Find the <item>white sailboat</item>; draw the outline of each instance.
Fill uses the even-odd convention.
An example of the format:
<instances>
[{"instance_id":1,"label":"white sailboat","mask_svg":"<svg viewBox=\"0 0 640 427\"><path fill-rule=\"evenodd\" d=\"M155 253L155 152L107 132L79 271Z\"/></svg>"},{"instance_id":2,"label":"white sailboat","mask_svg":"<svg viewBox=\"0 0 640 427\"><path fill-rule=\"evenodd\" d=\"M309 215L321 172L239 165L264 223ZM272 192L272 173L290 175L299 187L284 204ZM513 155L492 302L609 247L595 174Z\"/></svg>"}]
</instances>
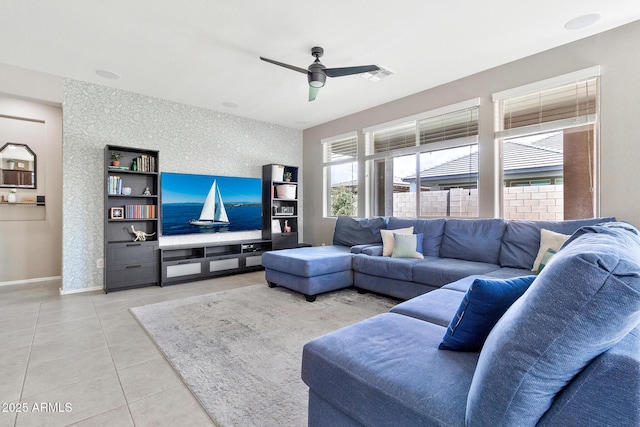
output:
<instances>
[{"instance_id":1,"label":"white sailboat","mask_svg":"<svg viewBox=\"0 0 640 427\"><path fill-rule=\"evenodd\" d=\"M200 215L199 219L195 219L189 220L190 225L209 227L216 227L227 226L230 224L222 198L218 187L217 186L216 180L214 180L206 199Z\"/></svg>"}]
</instances>

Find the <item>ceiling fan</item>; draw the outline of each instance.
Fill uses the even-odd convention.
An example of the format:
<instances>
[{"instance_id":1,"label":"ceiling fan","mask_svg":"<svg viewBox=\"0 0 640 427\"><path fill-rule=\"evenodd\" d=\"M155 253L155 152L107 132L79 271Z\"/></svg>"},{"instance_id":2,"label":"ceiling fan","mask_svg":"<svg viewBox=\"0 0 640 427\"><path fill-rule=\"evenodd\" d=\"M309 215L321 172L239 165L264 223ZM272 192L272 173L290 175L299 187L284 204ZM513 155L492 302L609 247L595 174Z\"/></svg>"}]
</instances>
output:
<instances>
[{"instance_id":1,"label":"ceiling fan","mask_svg":"<svg viewBox=\"0 0 640 427\"><path fill-rule=\"evenodd\" d=\"M306 69L266 58L261 56L260 59L267 62L293 70L302 73L307 74L309 85L309 101L314 101L320 88L324 86L327 76L332 77L337 77L376 71L380 68L375 65L371 65L336 68L327 68L320 62L319 58L323 56L324 51L322 47L313 47L310 54L316 58L314 62Z\"/></svg>"}]
</instances>

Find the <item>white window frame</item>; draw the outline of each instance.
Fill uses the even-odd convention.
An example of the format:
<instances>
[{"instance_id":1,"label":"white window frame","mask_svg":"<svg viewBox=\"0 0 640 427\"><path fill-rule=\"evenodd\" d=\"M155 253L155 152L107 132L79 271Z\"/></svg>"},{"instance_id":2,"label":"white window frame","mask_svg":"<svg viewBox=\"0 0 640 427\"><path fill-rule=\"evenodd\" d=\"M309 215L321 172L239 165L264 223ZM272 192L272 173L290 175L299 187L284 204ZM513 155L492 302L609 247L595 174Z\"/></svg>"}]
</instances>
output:
<instances>
[{"instance_id":1,"label":"white window frame","mask_svg":"<svg viewBox=\"0 0 640 427\"><path fill-rule=\"evenodd\" d=\"M567 129L587 125L594 125L594 160L595 164L593 172L592 184L595 188L594 201L594 216L600 215L599 155L599 131L600 89L599 77L601 76L601 66L598 65L573 72L498 92L492 94L492 100L494 104L494 140L499 148L499 175L497 191L500 217L504 217L504 184L503 147L504 140ZM577 117L545 122L528 126L523 126L504 130L504 115L500 105L505 100L522 96L530 95L592 78L598 78L596 98L596 114L587 114Z\"/></svg>"},{"instance_id":2,"label":"white window frame","mask_svg":"<svg viewBox=\"0 0 640 427\"><path fill-rule=\"evenodd\" d=\"M321 138L322 150L323 192L323 216L326 218L335 218L331 210L331 190L332 186L331 181L330 170L332 166L336 166L344 164L356 163L358 165L358 169L361 167L361 163L359 159L359 152L358 148L359 144L359 136L357 131L352 131L343 134L322 139ZM343 141L349 139L355 139L355 155L353 159L349 159L328 161L325 160L326 144L330 144ZM355 179L360 185L358 176ZM356 214L357 216L358 209L356 209Z\"/></svg>"},{"instance_id":3,"label":"white window frame","mask_svg":"<svg viewBox=\"0 0 640 427\"><path fill-rule=\"evenodd\" d=\"M369 218L374 211L374 194L375 189L373 167L374 161L382 159L391 159L398 157L416 154L416 171L420 172L420 154L435 151L471 145L479 143L479 128L477 135L420 145L418 124L421 120L433 118L466 109L477 108L480 114L480 98L474 98L465 101L441 107L421 113L369 127L362 129L365 136L365 153L363 162L366 172L366 203L365 213ZM397 126L410 123L414 122L415 132L415 145L390 151L370 154L369 149L374 133ZM416 216L425 217L425 215L420 215L420 191L416 191ZM416 186L420 178L419 174L416 178ZM480 120L478 116L478 126L480 126ZM359 197L359 203L363 202Z\"/></svg>"}]
</instances>

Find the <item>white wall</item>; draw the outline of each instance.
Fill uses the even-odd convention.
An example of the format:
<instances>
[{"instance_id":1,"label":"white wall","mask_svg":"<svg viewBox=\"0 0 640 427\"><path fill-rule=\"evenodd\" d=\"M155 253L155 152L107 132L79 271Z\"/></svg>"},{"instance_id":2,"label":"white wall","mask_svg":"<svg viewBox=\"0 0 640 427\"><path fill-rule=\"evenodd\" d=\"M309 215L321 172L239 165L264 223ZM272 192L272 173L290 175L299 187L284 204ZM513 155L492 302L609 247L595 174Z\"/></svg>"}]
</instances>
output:
<instances>
[{"instance_id":1,"label":"white wall","mask_svg":"<svg viewBox=\"0 0 640 427\"><path fill-rule=\"evenodd\" d=\"M479 175L480 213L481 217L495 217L499 211L499 181L496 145L493 139L493 112L492 93L538 81L597 65L602 65L601 87L600 146L600 215L613 216L640 226L640 199L637 195L640 178L640 147L640 128L636 124L640 115L640 103L636 102L640 87L640 21L507 64L367 110L305 130L304 135L305 224L304 228L305 240L312 244L330 243L335 220L322 217L322 196L321 139L349 132L477 97L481 99L480 114ZM360 180L364 181L364 171L360 171ZM360 187L360 194L364 194L364 187Z\"/></svg>"}]
</instances>

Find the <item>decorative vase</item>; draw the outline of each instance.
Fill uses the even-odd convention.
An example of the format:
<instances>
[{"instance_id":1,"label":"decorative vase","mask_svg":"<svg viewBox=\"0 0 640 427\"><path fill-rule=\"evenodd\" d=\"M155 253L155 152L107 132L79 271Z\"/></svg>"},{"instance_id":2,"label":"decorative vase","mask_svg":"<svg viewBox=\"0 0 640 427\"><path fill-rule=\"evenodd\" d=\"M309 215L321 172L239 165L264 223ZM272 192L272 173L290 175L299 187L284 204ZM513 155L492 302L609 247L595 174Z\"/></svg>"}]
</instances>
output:
<instances>
[{"instance_id":1,"label":"decorative vase","mask_svg":"<svg viewBox=\"0 0 640 427\"><path fill-rule=\"evenodd\" d=\"M283 179L284 170L284 166L282 165L272 165L272 181L280 181L280 183Z\"/></svg>"},{"instance_id":2,"label":"decorative vase","mask_svg":"<svg viewBox=\"0 0 640 427\"><path fill-rule=\"evenodd\" d=\"M285 220L284 225L283 231L286 233L287 233L291 232L291 228L288 224L288 220Z\"/></svg>"},{"instance_id":3,"label":"decorative vase","mask_svg":"<svg viewBox=\"0 0 640 427\"><path fill-rule=\"evenodd\" d=\"M16 193L10 192L8 195L8 202L11 203L16 203L17 201L17 197Z\"/></svg>"}]
</instances>

